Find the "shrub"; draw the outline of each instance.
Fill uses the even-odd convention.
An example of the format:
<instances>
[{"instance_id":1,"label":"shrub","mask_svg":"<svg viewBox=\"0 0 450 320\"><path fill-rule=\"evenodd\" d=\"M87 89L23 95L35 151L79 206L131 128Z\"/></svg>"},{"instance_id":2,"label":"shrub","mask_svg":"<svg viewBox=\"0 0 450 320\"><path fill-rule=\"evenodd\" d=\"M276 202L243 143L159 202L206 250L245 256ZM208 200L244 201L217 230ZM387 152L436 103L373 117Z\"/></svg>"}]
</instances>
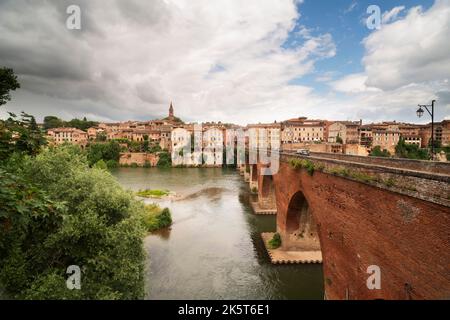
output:
<instances>
[{"instance_id":1,"label":"shrub","mask_svg":"<svg viewBox=\"0 0 450 320\"><path fill-rule=\"evenodd\" d=\"M272 239L269 240L268 243L270 249L276 249L280 247L282 242L281 239L281 237L279 233L275 233L272 238Z\"/></svg>"},{"instance_id":2,"label":"shrub","mask_svg":"<svg viewBox=\"0 0 450 320\"><path fill-rule=\"evenodd\" d=\"M170 210L166 208L162 210L159 206L155 204L146 205L141 220L143 224L146 231L149 232L153 232L163 228L167 228L172 224L172 220Z\"/></svg>"},{"instance_id":3,"label":"shrub","mask_svg":"<svg viewBox=\"0 0 450 320\"><path fill-rule=\"evenodd\" d=\"M366 182L371 182L376 180L376 178L372 176L362 172L354 171L356 172L351 172L349 173L351 177L359 181Z\"/></svg>"},{"instance_id":4,"label":"shrub","mask_svg":"<svg viewBox=\"0 0 450 320\"><path fill-rule=\"evenodd\" d=\"M389 157L392 155L385 149L383 150L382 151L380 146L375 146L370 153L369 156L378 157Z\"/></svg>"},{"instance_id":5,"label":"shrub","mask_svg":"<svg viewBox=\"0 0 450 320\"><path fill-rule=\"evenodd\" d=\"M171 159L171 155L167 152L162 152L158 154L159 158L157 165L159 167L168 168L166 167L171 167L172 163Z\"/></svg>"},{"instance_id":6,"label":"shrub","mask_svg":"<svg viewBox=\"0 0 450 320\"><path fill-rule=\"evenodd\" d=\"M123 190L114 177L107 171L89 167L85 156L68 147L59 147L45 150L36 157L25 157L16 170L17 179L7 175L0 180L7 185L0 187L0 285L8 297L23 299L138 299L144 296L144 255L143 244L144 228L139 218L144 210L143 204L133 198L132 194ZM65 282L67 267L73 264L77 265L86 270L83 274L81 290L67 290Z\"/></svg>"},{"instance_id":7,"label":"shrub","mask_svg":"<svg viewBox=\"0 0 450 320\"><path fill-rule=\"evenodd\" d=\"M133 168L137 168L138 166L138 164L134 162L132 163L131 163L130 167Z\"/></svg>"},{"instance_id":8,"label":"shrub","mask_svg":"<svg viewBox=\"0 0 450 320\"><path fill-rule=\"evenodd\" d=\"M119 165L118 161L112 160L108 160L106 163L108 169L113 169L118 167Z\"/></svg>"},{"instance_id":9,"label":"shrub","mask_svg":"<svg viewBox=\"0 0 450 320\"><path fill-rule=\"evenodd\" d=\"M385 185L389 187L391 187L395 186L396 182L395 179L391 178L388 178L388 179L384 181Z\"/></svg>"},{"instance_id":10,"label":"shrub","mask_svg":"<svg viewBox=\"0 0 450 320\"><path fill-rule=\"evenodd\" d=\"M299 169L302 168L306 169L306 170L311 177L313 175L315 170L315 166L313 162L309 160L305 159L291 159L289 162L291 166L295 169Z\"/></svg>"},{"instance_id":11,"label":"shrub","mask_svg":"<svg viewBox=\"0 0 450 320\"><path fill-rule=\"evenodd\" d=\"M145 168L150 168L151 167L151 163L149 161L145 161L144 165L142 166Z\"/></svg>"},{"instance_id":12,"label":"shrub","mask_svg":"<svg viewBox=\"0 0 450 320\"><path fill-rule=\"evenodd\" d=\"M92 167L99 169L105 170L107 169L107 165L103 159L102 159L98 161L94 164L94 166Z\"/></svg>"}]
</instances>

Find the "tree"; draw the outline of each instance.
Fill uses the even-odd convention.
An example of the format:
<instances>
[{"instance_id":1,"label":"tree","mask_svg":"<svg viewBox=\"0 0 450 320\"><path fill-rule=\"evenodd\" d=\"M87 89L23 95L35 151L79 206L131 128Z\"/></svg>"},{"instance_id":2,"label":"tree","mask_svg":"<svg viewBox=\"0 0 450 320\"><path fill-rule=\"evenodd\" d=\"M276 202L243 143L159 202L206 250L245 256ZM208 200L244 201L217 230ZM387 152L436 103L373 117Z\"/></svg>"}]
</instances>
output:
<instances>
[{"instance_id":1,"label":"tree","mask_svg":"<svg viewBox=\"0 0 450 320\"><path fill-rule=\"evenodd\" d=\"M144 135L143 138L144 140L142 146L142 151L144 152L148 152L149 150L149 137L148 135Z\"/></svg>"},{"instance_id":2,"label":"tree","mask_svg":"<svg viewBox=\"0 0 450 320\"><path fill-rule=\"evenodd\" d=\"M22 112L20 119L14 113L9 113L10 117L5 120L0 120L0 160L6 160L12 153L17 152L35 156L38 153L42 146L47 144L47 142L37 125L34 117Z\"/></svg>"},{"instance_id":3,"label":"tree","mask_svg":"<svg viewBox=\"0 0 450 320\"><path fill-rule=\"evenodd\" d=\"M90 167L99 161L103 160L107 162L111 160L118 162L120 158L121 147L117 141L111 141L107 143L93 143L88 146L87 151L87 156Z\"/></svg>"},{"instance_id":4,"label":"tree","mask_svg":"<svg viewBox=\"0 0 450 320\"><path fill-rule=\"evenodd\" d=\"M418 145L416 144L407 144L404 139L405 138L400 138L399 142L395 148L395 153L397 157L411 159L415 159L426 160L430 159L430 156L427 149L420 149Z\"/></svg>"},{"instance_id":5,"label":"tree","mask_svg":"<svg viewBox=\"0 0 450 320\"><path fill-rule=\"evenodd\" d=\"M339 133L338 132L336 139L336 143L343 144L343 139L341 138Z\"/></svg>"},{"instance_id":6,"label":"tree","mask_svg":"<svg viewBox=\"0 0 450 320\"><path fill-rule=\"evenodd\" d=\"M17 77L14 73L13 69L12 69L4 67L0 68L0 106L7 103L7 102L11 100L10 91L14 91L19 88L20 88L20 85L18 81L17 82Z\"/></svg>"},{"instance_id":7,"label":"tree","mask_svg":"<svg viewBox=\"0 0 450 320\"><path fill-rule=\"evenodd\" d=\"M171 156L168 152L162 152L160 153L159 154L159 159L157 165L159 167L169 167L172 165Z\"/></svg>"},{"instance_id":8,"label":"tree","mask_svg":"<svg viewBox=\"0 0 450 320\"><path fill-rule=\"evenodd\" d=\"M375 146L372 150L369 155L375 157L389 157L392 155L385 149L383 150L382 151L380 146Z\"/></svg>"},{"instance_id":9,"label":"tree","mask_svg":"<svg viewBox=\"0 0 450 320\"><path fill-rule=\"evenodd\" d=\"M89 168L86 156L71 146L63 146L45 150L35 157L25 156L21 165L12 174L0 169L0 286L9 297L23 299L135 299L142 298L144 294L144 258L143 243L144 227L140 218L144 212L144 205L134 199L131 193L124 191L117 181L106 170ZM78 265L83 270L81 290L67 290L66 285L66 270L69 265Z\"/></svg>"},{"instance_id":10,"label":"tree","mask_svg":"<svg viewBox=\"0 0 450 320\"><path fill-rule=\"evenodd\" d=\"M55 116L45 116L43 122L45 131L53 128L63 127L64 125L64 121Z\"/></svg>"}]
</instances>

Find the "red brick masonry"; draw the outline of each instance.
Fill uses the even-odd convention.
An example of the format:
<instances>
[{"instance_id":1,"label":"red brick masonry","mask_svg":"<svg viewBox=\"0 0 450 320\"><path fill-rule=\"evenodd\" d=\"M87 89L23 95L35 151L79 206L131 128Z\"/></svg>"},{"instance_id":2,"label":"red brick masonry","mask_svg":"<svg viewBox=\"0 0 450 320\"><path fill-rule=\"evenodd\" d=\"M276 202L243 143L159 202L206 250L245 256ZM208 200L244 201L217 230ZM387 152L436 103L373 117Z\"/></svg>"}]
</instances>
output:
<instances>
[{"instance_id":1,"label":"red brick masonry","mask_svg":"<svg viewBox=\"0 0 450 320\"><path fill-rule=\"evenodd\" d=\"M450 299L450 208L445 204L445 198L442 203L429 201L397 192L378 186L318 171L311 176L303 169L295 169L284 159L280 164L280 169L273 177L278 212L277 219L277 230L282 233L286 231L287 215L289 204L292 198L298 191L302 192L308 204L318 229L323 258L324 280L326 298L332 299ZM369 290L365 284L369 276L366 272L369 265L378 265L381 269L381 290ZM447 195L450 189L447 177L438 177L440 186ZM418 178L420 183L436 183L429 177L419 176L410 179ZM442 175L446 168L439 168L438 172ZM265 188L260 181L259 189Z\"/></svg>"}]
</instances>

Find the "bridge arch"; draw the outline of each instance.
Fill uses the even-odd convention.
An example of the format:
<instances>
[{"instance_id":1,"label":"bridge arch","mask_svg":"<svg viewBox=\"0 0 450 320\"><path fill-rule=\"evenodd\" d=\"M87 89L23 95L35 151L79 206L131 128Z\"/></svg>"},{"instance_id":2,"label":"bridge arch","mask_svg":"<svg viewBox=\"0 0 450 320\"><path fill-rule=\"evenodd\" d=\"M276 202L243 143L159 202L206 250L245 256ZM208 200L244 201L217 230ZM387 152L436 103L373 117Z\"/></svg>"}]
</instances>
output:
<instances>
[{"instance_id":1,"label":"bridge arch","mask_svg":"<svg viewBox=\"0 0 450 320\"><path fill-rule=\"evenodd\" d=\"M284 232L285 248L289 249L319 251L321 250L320 241L317 224L314 217L312 210L303 192L299 190L290 197L284 224L285 228Z\"/></svg>"}]
</instances>

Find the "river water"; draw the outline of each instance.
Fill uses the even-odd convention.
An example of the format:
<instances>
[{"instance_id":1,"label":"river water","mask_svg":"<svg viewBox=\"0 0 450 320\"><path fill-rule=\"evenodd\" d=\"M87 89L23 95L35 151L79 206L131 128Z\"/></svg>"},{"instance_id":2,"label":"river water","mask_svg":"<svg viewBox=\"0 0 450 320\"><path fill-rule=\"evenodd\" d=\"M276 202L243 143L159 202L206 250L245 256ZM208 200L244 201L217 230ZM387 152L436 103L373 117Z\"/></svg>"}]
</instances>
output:
<instances>
[{"instance_id":1,"label":"river water","mask_svg":"<svg viewBox=\"0 0 450 320\"><path fill-rule=\"evenodd\" d=\"M167 189L185 197L179 201L157 200L161 206L170 208L174 222L172 228L149 236L145 240L145 247L148 253L146 276L147 299L323 299L323 282L321 265L272 265L266 252L260 236L261 232L272 232L276 230L275 216L257 216L253 214L250 205L251 194L248 185L235 169L209 168L120 168L113 171L114 175L124 187L135 191L141 189ZM156 200L145 200L150 203Z\"/></svg>"}]
</instances>

